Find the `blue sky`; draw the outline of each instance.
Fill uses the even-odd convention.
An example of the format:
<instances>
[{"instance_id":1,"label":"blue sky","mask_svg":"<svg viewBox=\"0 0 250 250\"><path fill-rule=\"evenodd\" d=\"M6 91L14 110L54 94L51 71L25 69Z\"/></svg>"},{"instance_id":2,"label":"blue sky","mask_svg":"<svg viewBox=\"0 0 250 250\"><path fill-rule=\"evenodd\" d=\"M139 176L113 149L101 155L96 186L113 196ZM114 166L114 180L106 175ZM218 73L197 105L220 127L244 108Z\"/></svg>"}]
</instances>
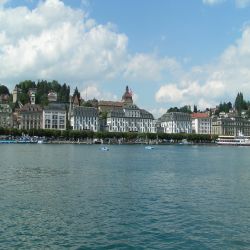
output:
<instances>
[{"instance_id":1,"label":"blue sky","mask_svg":"<svg viewBox=\"0 0 250 250\"><path fill-rule=\"evenodd\" d=\"M213 107L221 101L233 101L238 91L242 91L245 97L250 99L250 0L146 0L67 0L63 1L57 0L36 1L32 0L0 0L0 59L0 82L12 88L18 82L25 79L57 79L61 82L68 82L73 88L77 85L84 97L101 99L119 100L127 84L132 88L137 106L150 110L157 118L171 106L196 105L201 109L208 107Z\"/></svg>"}]
</instances>

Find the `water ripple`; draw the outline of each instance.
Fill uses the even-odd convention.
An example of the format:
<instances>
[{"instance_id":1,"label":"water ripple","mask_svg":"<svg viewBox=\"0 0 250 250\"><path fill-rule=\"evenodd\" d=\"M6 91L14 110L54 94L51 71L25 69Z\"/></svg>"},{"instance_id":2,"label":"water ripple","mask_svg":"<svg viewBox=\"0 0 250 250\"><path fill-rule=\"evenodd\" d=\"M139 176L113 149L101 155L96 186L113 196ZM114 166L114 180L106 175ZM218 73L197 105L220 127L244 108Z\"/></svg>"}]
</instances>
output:
<instances>
[{"instance_id":1,"label":"water ripple","mask_svg":"<svg viewBox=\"0 0 250 250\"><path fill-rule=\"evenodd\" d=\"M143 146L110 146L110 154L102 154L97 146L61 145L45 145L41 147L12 145L1 146L0 181L0 219L1 223L0 232L0 249L7 249L250 249L250 202L249 197L250 191L250 168L248 158L248 148L214 147L196 147L160 146L154 151L146 154Z\"/></svg>"}]
</instances>

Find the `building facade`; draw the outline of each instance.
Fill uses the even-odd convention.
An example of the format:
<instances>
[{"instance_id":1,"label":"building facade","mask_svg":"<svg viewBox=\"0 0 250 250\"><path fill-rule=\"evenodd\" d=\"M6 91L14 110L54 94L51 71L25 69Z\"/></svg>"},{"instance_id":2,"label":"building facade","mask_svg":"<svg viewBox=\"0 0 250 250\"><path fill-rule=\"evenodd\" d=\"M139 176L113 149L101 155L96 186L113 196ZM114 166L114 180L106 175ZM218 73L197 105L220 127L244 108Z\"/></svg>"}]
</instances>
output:
<instances>
[{"instance_id":1,"label":"building facade","mask_svg":"<svg viewBox=\"0 0 250 250\"><path fill-rule=\"evenodd\" d=\"M221 135L232 136L236 136L240 133L244 134L246 136L250 136L250 121L247 119L240 117L214 117L212 120L212 134Z\"/></svg>"},{"instance_id":2,"label":"building facade","mask_svg":"<svg viewBox=\"0 0 250 250\"><path fill-rule=\"evenodd\" d=\"M191 116L189 113L177 112L171 112L165 114L160 118L160 122L162 129L163 132L166 133L192 133L192 123Z\"/></svg>"},{"instance_id":3,"label":"building facade","mask_svg":"<svg viewBox=\"0 0 250 250\"><path fill-rule=\"evenodd\" d=\"M95 132L99 131L100 128L99 121L98 109L93 107L86 107L81 106L77 107L74 107L71 119L71 125L73 128L73 130L90 130Z\"/></svg>"},{"instance_id":4,"label":"building facade","mask_svg":"<svg viewBox=\"0 0 250 250\"><path fill-rule=\"evenodd\" d=\"M43 114L43 123L42 128L45 129L66 130L67 120L66 122L67 116L67 114L65 104L55 103L50 103L48 106L44 107Z\"/></svg>"},{"instance_id":5,"label":"building facade","mask_svg":"<svg viewBox=\"0 0 250 250\"><path fill-rule=\"evenodd\" d=\"M18 109L17 110L17 121L19 129L24 129L28 130L33 129L38 129L42 128L42 109L40 105L32 104L25 104L25 105Z\"/></svg>"},{"instance_id":6,"label":"building facade","mask_svg":"<svg viewBox=\"0 0 250 250\"><path fill-rule=\"evenodd\" d=\"M198 134L211 134L212 120L207 113L193 113L192 116L192 132Z\"/></svg>"},{"instance_id":7,"label":"building facade","mask_svg":"<svg viewBox=\"0 0 250 250\"><path fill-rule=\"evenodd\" d=\"M126 132L155 133L155 121L153 115L147 111L142 109L140 109L135 105L130 105L132 106L127 106L123 108L116 108L109 112L108 111L107 118L107 128L109 132Z\"/></svg>"}]
</instances>

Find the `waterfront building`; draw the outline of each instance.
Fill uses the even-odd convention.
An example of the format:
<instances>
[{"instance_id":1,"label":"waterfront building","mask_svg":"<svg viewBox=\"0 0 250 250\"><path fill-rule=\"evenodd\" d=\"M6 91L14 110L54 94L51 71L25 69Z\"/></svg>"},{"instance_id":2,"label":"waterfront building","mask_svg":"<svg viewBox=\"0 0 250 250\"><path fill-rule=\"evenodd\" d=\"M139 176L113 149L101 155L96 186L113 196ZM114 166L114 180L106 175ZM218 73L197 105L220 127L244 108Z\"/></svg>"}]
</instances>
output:
<instances>
[{"instance_id":1,"label":"waterfront building","mask_svg":"<svg viewBox=\"0 0 250 250\"><path fill-rule=\"evenodd\" d=\"M28 129L26 130L33 129L38 129L42 128L42 110L41 106L36 104L31 104L29 103L22 106L22 107L16 110L17 121L17 127L20 129Z\"/></svg>"},{"instance_id":2,"label":"waterfront building","mask_svg":"<svg viewBox=\"0 0 250 250\"><path fill-rule=\"evenodd\" d=\"M115 108L107 114L107 127L109 132L128 132L155 133L155 121L153 115L147 111L143 109L139 109L136 105L131 105L121 108Z\"/></svg>"},{"instance_id":3,"label":"waterfront building","mask_svg":"<svg viewBox=\"0 0 250 250\"><path fill-rule=\"evenodd\" d=\"M98 109L93 107L89 107L79 106L73 108L73 111L71 119L71 126L72 126L74 130L90 130L95 132L99 131L99 120Z\"/></svg>"},{"instance_id":4,"label":"waterfront building","mask_svg":"<svg viewBox=\"0 0 250 250\"><path fill-rule=\"evenodd\" d=\"M66 130L66 119L67 115L66 108L65 104L57 103L49 103L49 105L45 107L44 108L42 116L43 116L43 121L42 128L45 129L65 130Z\"/></svg>"},{"instance_id":5,"label":"waterfront building","mask_svg":"<svg viewBox=\"0 0 250 250\"><path fill-rule=\"evenodd\" d=\"M9 104L5 104L1 103L0 106L0 127L6 128L11 127L13 126L12 111L12 110Z\"/></svg>"},{"instance_id":6,"label":"waterfront building","mask_svg":"<svg viewBox=\"0 0 250 250\"><path fill-rule=\"evenodd\" d=\"M214 117L212 120L212 134L230 136L236 136L240 133L244 134L246 136L250 136L250 121L247 119L240 117Z\"/></svg>"},{"instance_id":7,"label":"waterfront building","mask_svg":"<svg viewBox=\"0 0 250 250\"><path fill-rule=\"evenodd\" d=\"M163 132L166 133L192 133L192 123L191 116L189 113L179 112L171 112L163 115L160 119L161 127L163 128Z\"/></svg>"},{"instance_id":8,"label":"waterfront building","mask_svg":"<svg viewBox=\"0 0 250 250\"><path fill-rule=\"evenodd\" d=\"M208 114L209 113L192 113L192 132L198 134L211 134L211 127L212 121Z\"/></svg>"},{"instance_id":9,"label":"waterfront building","mask_svg":"<svg viewBox=\"0 0 250 250\"><path fill-rule=\"evenodd\" d=\"M120 101L102 101L102 100L98 102L98 108L100 112L109 112L113 110L113 109L122 108L125 106L129 106L133 105L132 92L129 88L127 85L124 94L122 96L122 100Z\"/></svg>"},{"instance_id":10,"label":"waterfront building","mask_svg":"<svg viewBox=\"0 0 250 250\"><path fill-rule=\"evenodd\" d=\"M153 115L147 111L143 109L138 108L135 104L133 104L132 92L127 85L125 91L122 97L121 102L114 102L110 103L109 109L106 109L107 113L107 122L106 127L109 132L129 132L154 133L156 132L155 127L155 121Z\"/></svg>"},{"instance_id":11,"label":"waterfront building","mask_svg":"<svg viewBox=\"0 0 250 250\"><path fill-rule=\"evenodd\" d=\"M40 129L42 126L42 107L39 105L35 104L35 97L36 89L30 89L29 91L30 103L28 103L24 105L21 104L19 109L16 109L15 115L13 115L13 117L15 116L15 126L19 128L20 129L24 129L28 130L33 129Z\"/></svg>"}]
</instances>

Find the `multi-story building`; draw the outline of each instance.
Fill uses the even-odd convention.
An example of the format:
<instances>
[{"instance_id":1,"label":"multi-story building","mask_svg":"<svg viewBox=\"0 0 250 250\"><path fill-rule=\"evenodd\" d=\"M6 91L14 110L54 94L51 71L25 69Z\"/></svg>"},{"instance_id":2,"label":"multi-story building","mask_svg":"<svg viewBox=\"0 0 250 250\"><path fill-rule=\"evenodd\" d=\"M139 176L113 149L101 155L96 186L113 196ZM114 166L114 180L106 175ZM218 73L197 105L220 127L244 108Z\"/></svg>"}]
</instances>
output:
<instances>
[{"instance_id":1,"label":"multi-story building","mask_svg":"<svg viewBox=\"0 0 250 250\"><path fill-rule=\"evenodd\" d=\"M107 125L108 131L113 132L138 132L145 133L143 132L155 133L155 121L153 115L147 111L142 109L140 109L135 105L131 105L123 108L116 108L109 112L108 111L107 118Z\"/></svg>"},{"instance_id":2,"label":"multi-story building","mask_svg":"<svg viewBox=\"0 0 250 250\"><path fill-rule=\"evenodd\" d=\"M46 129L65 130L66 130L66 120L67 116L65 104L55 103L49 103L49 105L45 107L44 106L43 115L43 121L42 128Z\"/></svg>"},{"instance_id":3,"label":"multi-story building","mask_svg":"<svg viewBox=\"0 0 250 250\"><path fill-rule=\"evenodd\" d=\"M98 109L97 109L93 107L86 107L80 106L78 107L74 107L73 110L71 118L71 126L72 126L74 130L90 130L95 132L99 131L99 122Z\"/></svg>"},{"instance_id":4,"label":"multi-story building","mask_svg":"<svg viewBox=\"0 0 250 250\"><path fill-rule=\"evenodd\" d=\"M11 127L13 126L12 111L11 107L7 104L0 104L0 127L7 128L7 127Z\"/></svg>"},{"instance_id":5,"label":"multi-story building","mask_svg":"<svg viewBox=\"0 0 250 250\"><path fill-rule=\"evenodd\" d=\"M177 112L171 112L163 115L160 119L161 127L163 128L163 132L166 133L192 133L192 123L191 116L189 113Z\"/></svg>"},{"instance_id":6,"label":"multi-story building","mask_svg":"<svg viewBox=\"0 0 250 250\"><path fill-rule=\"evenodd\" d=\"M192 129L193 133L200 134L211 134L211 119L207 113L193 113L192 116Z\"/></svg>"},{"instance_id":7,"label":"multi-story building","mask_svg":"<svg viewBox=\"0 0 250 250\"><path fill-rule=\"evenodd\" d=\"M250 136L250 121L247 119L240 117L214 117L212 120L212 134L221 135L226 135L235 136L239 134L240 133L244 134L246 136Z\"/></svg>"},{"instance_id":8,"label":"multi-story building","mask_svg":"<svg viewBox=\"0 0 250 250\"><path fill-rule=\"evenodd\" d=\"M155 129L155 121L153 115L147 111L143 109L139 109L136 105L133 104L132 93L126 85L126 90L122 97L122 101L114 103L115 105L108 110L107 117L107 130L111 132L143 132L141 133L147 132L152 133L156 132Z\"/></svg>"},{"instance_id":9,"label":"multi-story building","mask_svg":"<svg viewBox=\"0 0 250 250\"><path fill-rule=\"evenodd\" d=\"M27 103L29 104L26 104L20 108L16 110L17 116L17 125L19 129L28 129L26 130L33 129L38 129L42 128L42 109L40 105L33 104Z\"/></svg>"}]
</instances>

